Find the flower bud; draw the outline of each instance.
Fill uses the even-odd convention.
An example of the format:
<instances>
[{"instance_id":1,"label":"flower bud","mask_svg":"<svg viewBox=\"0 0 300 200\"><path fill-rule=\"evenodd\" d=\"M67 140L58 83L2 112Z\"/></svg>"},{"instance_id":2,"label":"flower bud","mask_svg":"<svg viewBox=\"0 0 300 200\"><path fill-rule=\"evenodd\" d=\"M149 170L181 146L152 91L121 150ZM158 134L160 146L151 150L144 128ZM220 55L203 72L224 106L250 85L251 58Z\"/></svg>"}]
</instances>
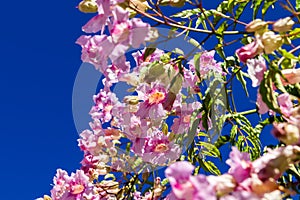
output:
<instances>
[{"instance_id":1,"label":"flower bud","mask_svg":"<svg viewBox=\"0 0 300 200\"><path fill-rule=\"evenodd\" d=\"M98 9L98 7L97 3L93 0L83 0L85 1L81 1L78 6L78 8L81 12L86 13L96 13Z\"/></svg>"},{"instance_id":2,"label":"flower bud","mask_svg":"<svg viewBox=\"0 0 300 200\"><path fill-rule=\"evenodd\" d=\"M283 142L287 144L295 144L299 143L300 135L299 130L297 126L291 124L287 124L284 128L284 129L286 132L286 137Z\"/></svg>"},{"instance_id":3,"label":"flower bud","mask_svg":"<svg viewBox=\"0 0 300 200\"><path fill-rule=\"evenodd\" d=\"M52 198L50 196L46 195L44 195L43 198L45 200L52 200Z\"/></svg>"},{"instance_id":4,"label":"flower bud","mask_svg":"<svg viewBox=\"0 0 300 200\"><path fill-rule=\"evenodd\" d=\"M129 11L130 15L130 17L134 17L137 13L136 10L138 10L144 12L150 7L147 1L145 0L127 0L123 1L124 2L118 4L119 6L128 11ZM137 9L135 10L131 9L130 7Z\"/></svg>"},{"instance_id":5,"label":"flower bud","mask_svg":"<svg viewBox=\"0 0 300 200\"><path fill-rule=\"evenodd\" d=\"M125 96L123 100L125 103L132 105L137 105L139 103L139 99L138 96Z\"/></svg>"},{"instance_id":6,"label":"flower bud","mask_svg":"<svg viewBox=\"0 0 300 200\"><path fill-rule=\"evenodd\" d=\"M246 26L245 28L247 32L256 32L260 30L265 29L267 26L267 22L263 21L260 19L256 19L252 21L247 25Z\"/></svg>"},{"instance_id":7,"label":"flower bud","mask_svg":"<svg viewBox=\"0 0 300 200\"><path fill-rule=\"evenodd\" d=\"M274 123L274 128L272 131L273 135L279 139L281 141L288 145L298 144L300 139L300 135L299 128L296 126L292 124L284 123L278 123L280 124Z\"/></svg>"},{"instance_id":8,"label":"flower bud","mask_svg":"<svg viewBox=\"0 0 300 200\"><path fill-rule=\"evenodd\" d=\"M275 180L271 177L264 181L264 182L259 179L257 174L253 174L251 178L252 183L251 186L252 189L255 194L262 195L266 193L269 193L277 189L278 187L278 186Z\"/></svg>"},{"instance_id":9,"label":"flower bud","mask_svg":"<svg viewBox=\"0 0 300 200\"><path fill-rule=\"evenodd\" d=\"M264 32L261 39L264 46L264 50L266 54L270 54L275 50L279 48L283 44L283 40L281 36L279 35L274 35L276 34L272 31L266 31L268 32Z\"/></svg>"},{"instance_id":10,"label":"flower bud","mask_svg":"<svg viewBox=\"0 0 300 200\"><path fill-rule=\"evenodd\" d=\"M258 39L253 42L242 47L236 50L236 53L239 58L240 61L246 63L247 60L250 59L263 52L263 46L261 40Z\"/></svg>"},{"instance_id":11,"label":"flower bud","mask_svg":"<svg viewBox=\"0 0 300 200\"><path fill-rule=\"evenodd\" d=\"M273 30L279 32L284 32L288 31L292 29L292 26L296 23L290 18L292 17L285 17L287 18L280 19L276 21L273 25Z\"/></svg>"},{"instance_id":12,"label":"flower bud","mask_svg":"<svg viewBox=\"0 0 300 200\"><path fill-rule=\"evenodd\" d=\"M166 6L170 6L168 5L175 7L180 7L184 6L186 0L160 0L159 3L159 5Z\"/></svg>"}]
</instances>

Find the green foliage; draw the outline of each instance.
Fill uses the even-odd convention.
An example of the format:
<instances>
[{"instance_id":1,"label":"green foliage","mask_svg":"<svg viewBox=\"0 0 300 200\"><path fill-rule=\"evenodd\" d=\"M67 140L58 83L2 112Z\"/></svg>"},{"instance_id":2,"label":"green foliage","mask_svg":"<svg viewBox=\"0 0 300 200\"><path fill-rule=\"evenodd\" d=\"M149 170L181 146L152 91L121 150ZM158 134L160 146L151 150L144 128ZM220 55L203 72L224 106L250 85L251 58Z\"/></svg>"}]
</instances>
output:
<instances>
[{"instance_id":1,"label":"green foliage","mask_svg":"<svg viewBox=\"0 0 300 200\"><path fill-rule=\"evenodd\" d=\"M300 11L300 0L296 0L296 10L299 11Z\"/></svg>"},{"instance_id":2,"label":"green foliage","mask_svg":"<svg viewBox=\"0 0 300 200\"><path fill-rule=\"evenodd\" d=\"M239 69L235 69L234 71L236 75L237 79L241 84L248 98L249 95L247 87L247 83L245 79L244 80L245 75L247 77L248 75L246 73Z\"/></svg>"},{"instance_id":3,"label":"green foliage","mask_svg":"<svg viewBox=\"0 0 300 200\"><path fill-rule=\"evenodd\" d=\"M265 0L253 0L252 6L253 8L253 18L254 20L257 16L259 9L262 4L262 2Z\"/></svg>"},{"instance_id":4,"label":"green foliage","mask_svg":"<svg viewBox=\"0 0 300 200\"><path fill-rule=\"evenodd\" d=\"M265 74L264 78L261 83L260 86L259 91L262 97L263 102L271 109L275 111L280 112L277 102L277 99L274 92L273 91L273 80L272 82L273 77L271 72L269 71L268 70Z\"/></svg>"},{"instance_id":5,"label":"green foliage","mask_svg":"<svg viewBox=\"0 0 300 200\"><path fill-rule=\"evenodd\" d=\"M203 148L201 148L201 153L207 156L209 156L221 158L221 155L219 149L213 144L205 142L200 141L197 145Z\"/></svg>"},{"instance_id":6,"label":"green foliage","mask_svg":"<svg viewBox=\"0 0 300 200\"><path fill-rule=\"evenodd\" d=\"M262 10L262 14L264 17L266 13L270 7L274 7L274 4L278 1L276 0L264 0L264 4Z\"/></svg>"},{"instance_id":7,"label":"green foliage","mask_svg":"<svg viewBox=\"0 0 300 200\"><path fill-rule=\"evenodd\" d=\"M206 171L216 175L221 175L221 172L220 171L212 161L208 161L202 160L200 162L200 166Z\"/></svg>"}]
</instances>

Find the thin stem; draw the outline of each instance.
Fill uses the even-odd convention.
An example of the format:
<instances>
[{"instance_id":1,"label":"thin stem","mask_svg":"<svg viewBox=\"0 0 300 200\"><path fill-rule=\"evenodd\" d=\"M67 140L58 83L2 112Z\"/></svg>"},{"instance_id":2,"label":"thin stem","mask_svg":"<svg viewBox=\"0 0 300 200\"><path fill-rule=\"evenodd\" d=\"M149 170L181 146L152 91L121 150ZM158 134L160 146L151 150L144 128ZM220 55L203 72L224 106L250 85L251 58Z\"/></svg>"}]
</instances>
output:
<instances>
[{"instance_id":1,"label":"thin stem","mask_svg":"<svg viewBox=\"0 0 300 200\"><path fill-rule=\"evenodd\" d=\"M244 115L253 114L257 112L257 109L253 109L251 110L246 111L235 113L238 114Z\"/></svg>"},{"instance_id":2,"label":"thin stem","mask_svg":"<svg viewBox=\"0 0 300 200\"><path fill-rule=\"evenodd\" d=\"M143 15L148 18L153 20L153 21L157 22L161 24L164 24L169 26L178 28L191 31L202 33L206 33L208 34L215 33L211 30L205 30L196 28L188 27L173 23L166 23L166 22L152 16L147 13L141 11L131 6L128 7L134 10L140 14ZM244 34L246 32L234 31L224 31L223 34L226 35Z\"/></svg>"},{"instance_id":3,"label":"thin stem","mask_svg":"<svg viewBox=\"0 0 300 200\"><path fill-rule=\"evenodd\" d=\"M296 47L288 52L289 53L293 53L298 50L300 49L300 45ZM278 62L278 66L282 63L285 57L281 57L279 61Z\"/></svg>"}]
</instances>

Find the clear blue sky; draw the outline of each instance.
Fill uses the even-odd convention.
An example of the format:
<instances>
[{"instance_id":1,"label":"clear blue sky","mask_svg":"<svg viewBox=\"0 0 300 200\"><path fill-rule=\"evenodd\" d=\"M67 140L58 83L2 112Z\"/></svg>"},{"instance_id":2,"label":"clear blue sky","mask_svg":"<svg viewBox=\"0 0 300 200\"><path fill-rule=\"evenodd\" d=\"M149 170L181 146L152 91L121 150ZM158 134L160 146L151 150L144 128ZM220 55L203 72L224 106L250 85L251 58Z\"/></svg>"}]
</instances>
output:
<instances>
[{"instance_id":1,"label":"clear blue sky","mask_svg":"<svg viewBox=\"0 0 300 200\"><path fill-rule=\"evenodd\" d=\"M80 167L79 163L82 158L82 153L77 146L78 135L73 122L72 113L72 90L77 71L81 65L80 54L81 48L74 43L81 34L81 27L92 16L81 13L75 8L79 1L64 1L60 0L44 1L33 0L29 1L1 1L0 19L1 23L0 44L0 57L2 62L0 76L0 89L1 93L0 100L0 124L1 142L0 149L2 153L0 169L0 188L1 193L0 199L7 200L29 200L37 198L50 191L52 180L57 168L65 169L70 173ZM244 107L254 108L254 102ZM215 2L204 0L204 3Z\"/></svg>"}]
</instances>

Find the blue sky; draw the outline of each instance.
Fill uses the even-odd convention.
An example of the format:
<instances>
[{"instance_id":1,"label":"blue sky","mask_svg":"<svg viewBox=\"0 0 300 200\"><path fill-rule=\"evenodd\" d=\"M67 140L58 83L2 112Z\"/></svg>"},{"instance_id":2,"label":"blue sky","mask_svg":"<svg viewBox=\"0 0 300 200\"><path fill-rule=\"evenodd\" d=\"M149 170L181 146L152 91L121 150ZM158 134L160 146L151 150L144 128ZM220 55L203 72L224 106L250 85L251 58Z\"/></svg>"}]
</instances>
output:
<instances>
[{"instance_id":1,"label":"blue sky","mask_svg":"<svg viewBox=\"0 0 300 200\"><path fill-rule=\"evenodd\" d=\"M79 163L82 158L82 153L77 146L78 135L74 125L72 113L72 91L76 74L81 64L80 55L81 48L75 44L76 39L82 34L81 27L92 16L81 13L75 8L79 1L64 1L54 0L45 2L34 0L29 1L2 1L0 16L1 21L0 54L1 61L0 86L1 95L0 100L0 124L1 142L0 149L2 153L0 169L0 182L1 199L10 200L19 199L30 200L50 192L52 180L57 168L65 169L70 173L80 167ZM254 102L244 107L255 108Z\"/></svg>"}]
</instances>

